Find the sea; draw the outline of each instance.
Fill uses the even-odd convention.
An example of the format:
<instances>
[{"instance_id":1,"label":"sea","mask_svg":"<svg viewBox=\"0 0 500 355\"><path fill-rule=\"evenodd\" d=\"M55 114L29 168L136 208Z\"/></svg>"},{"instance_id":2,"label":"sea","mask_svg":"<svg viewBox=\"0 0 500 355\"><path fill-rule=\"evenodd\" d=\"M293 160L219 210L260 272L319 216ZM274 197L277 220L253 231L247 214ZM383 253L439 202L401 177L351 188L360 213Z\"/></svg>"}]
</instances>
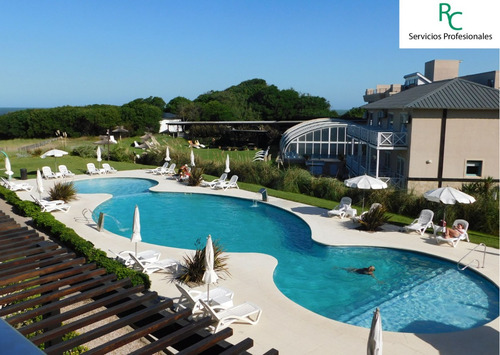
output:
<instances>
[{"instance_id":1,"label":"sea","mask_svg":"<svg viewBox=\"0 0 500 355\"><path fill-rule=\"evenodd\" d=\"M28 109L30 108L24 107L0 107L0 116L10 112L22 110Z\"/></svg>"}]
</instances>

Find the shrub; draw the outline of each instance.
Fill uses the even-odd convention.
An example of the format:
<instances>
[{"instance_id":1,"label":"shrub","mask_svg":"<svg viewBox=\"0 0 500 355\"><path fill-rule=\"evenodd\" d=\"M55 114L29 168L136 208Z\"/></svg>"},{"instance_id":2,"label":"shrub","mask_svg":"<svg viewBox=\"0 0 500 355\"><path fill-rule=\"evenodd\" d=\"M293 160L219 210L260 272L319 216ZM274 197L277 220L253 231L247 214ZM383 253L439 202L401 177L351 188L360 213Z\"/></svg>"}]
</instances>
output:
<instances>
[{"instance_id":1,"label":"shrub","mask_svg":"<svg viewBox=\"0 0 500 355\"><path fill-rule=\"evenodd\" d=\"M84 146L79 146L74 148L71 153L71 154L75 156L79 156L83 158L92 158L96 156L96 148L90 145L82 145Z\"/></svg>"},{"instance_id":2,"label":"shrub","mask_svg":"<svg viewBox=\"0 0 500 355\"><path fill-rule=\"evenodd\" d=\"M387 223L390 217L386 213L386 208L381 205L376 208L371 209L361 216L360 222L363 229L370 231L375 231L380 228L383 224Z\"/></svg>"},{"instance_id":3,"label":"shrub","mask_svg":"<svg viewBox=\"0 0 500 355\"><path fill-rule=\"evenodd\" d=\"M204 171L202 168L198 168L194 167L191 171L188 180L188 185L191 186L199 186L203 178Z\"/></svg>"},{"instance_id":4,"label":"shrub","mask_svg":"<svg viewBox=\"0 0 500 355\"><path fill-rule=\"evenodd\" d=\"M76 199L77 190L74 186L73 182L57 182L49 191L49 195L52 200L63 200L64 202L68 202Z\"/></svg>"},{"instance_id":5,"label":"shrub","mask_svg":"<svg viewBox=\"0 0 500 355\"><path fill-rule=\"evenodd\" d=\"M205 247L201 247L201 240L199 239L195 242L196 249L193 255L186 255L183 259L182 271L175 276L175 280L190 286L196 286L203 283L202 279L205 271ZM222 255L223 254L223 250L218 241L213 241L214 255L214 269L222 280L221 274L226 275L230 275L230 274L227 268L227 257Z\"/></svg>"}]
</instances>

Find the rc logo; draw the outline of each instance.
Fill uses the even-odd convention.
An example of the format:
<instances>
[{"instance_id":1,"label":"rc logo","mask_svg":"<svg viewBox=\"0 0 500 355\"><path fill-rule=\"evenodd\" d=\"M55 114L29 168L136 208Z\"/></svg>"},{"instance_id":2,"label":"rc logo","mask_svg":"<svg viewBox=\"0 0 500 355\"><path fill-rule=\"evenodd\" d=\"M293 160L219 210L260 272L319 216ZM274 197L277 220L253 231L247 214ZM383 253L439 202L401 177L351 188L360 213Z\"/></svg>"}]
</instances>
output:
<instances>
[{"instance_id":1,"label":"rc logo","mask_svg":"<svg viewBox=\"0 0 500 355\"><path fill-rule=\"evenodd\" d=\"M500 48L500 28L497 17L500 12L500 0L399 0L399 48Z\"/></svg>"},{"instance_id":2,"label":"rc logo","mask_svg":"<svg viewBox=\"0 0 500 355\"><path fill-rule=\"evenodd\" d=\"M446 3L440 3L439 6L439 21L443 21L443 18L445 14L447 17L448 23L450 28L458 31L462 30L462 27L454 27L453 22L453 17L457 15L462 15L462 12L454 12L450 14L451 8L450 4Z\"/></svg>"}]
</instances>

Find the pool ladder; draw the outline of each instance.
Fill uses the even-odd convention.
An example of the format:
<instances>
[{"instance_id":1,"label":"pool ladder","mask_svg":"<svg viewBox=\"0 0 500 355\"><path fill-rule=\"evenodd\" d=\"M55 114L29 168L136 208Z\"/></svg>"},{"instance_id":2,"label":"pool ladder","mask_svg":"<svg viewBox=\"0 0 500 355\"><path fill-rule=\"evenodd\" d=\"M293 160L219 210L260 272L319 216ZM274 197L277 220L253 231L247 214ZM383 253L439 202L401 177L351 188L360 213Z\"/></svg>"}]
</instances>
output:
<instances>
[{"instance_id":1,"label":"pool ladder","mask_svg":"<svg viewBox=\"0 0 500 355\"><path fill-rule=\"evenodd\" d=\"M477 262L477 268L483 268L486 266L485 265L486 245L483 243L481 243L471 250L465 255L457 262L457 268L460 270L464 270L470 266L473 262ZM474 259L469 262L469 263L462 267L460 267L460 262L470 254L475 251L481 246L484 247L483 254L483 258L482 267L480 262L478 259Z\"/></svg>"}]
</instances>

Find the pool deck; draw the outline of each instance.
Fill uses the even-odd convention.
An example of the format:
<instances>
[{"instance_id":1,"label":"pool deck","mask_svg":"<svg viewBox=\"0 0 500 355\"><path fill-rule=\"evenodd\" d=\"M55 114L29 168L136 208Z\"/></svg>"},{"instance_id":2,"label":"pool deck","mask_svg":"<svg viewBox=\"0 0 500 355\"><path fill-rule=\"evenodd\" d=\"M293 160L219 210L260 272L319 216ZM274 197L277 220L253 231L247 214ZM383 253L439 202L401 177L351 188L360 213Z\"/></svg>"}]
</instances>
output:
<instances>
[{"instance_id":1,"label":"pool deck","mask_svg":"<svg viewBox=\"0 0 500 355\"><path fill-rule=\"evenodd\" d=\"M252 354L261 354L273 347L283 354L365 354L369 329L358 327L335 321L314 313L289 300L278 290L273 281L273 272L277 263L276 259L268 255L253 253L227 253L229 257L228 264L231 277L217 283L235 291L234 304L250 301L261 307L263 311L260 321L257 325L232 324L234 335L228 340L235 342L250 337L255 341L251 350ZM437 245L430 234L422 236L416 233L401 233L398 226L386 225L383 231L371 233L354 229L355 225L349 219L327 218L326 210L269 196L268 203L293 212L309 224L314 241L329 245L389 247L416 251L438 256L457 262L477 245L461 241L455 249L447 244ZM452 333L430 334L402 333L383 331L383 352L388 355L431 354L499 354L499 318L487 324L474 329ZM129 239L111 233L105 230L98 232L95 223L86 221L82 213L85 208L92 210L111 196L105 194L95 195L79 195L79 199L70 203L72 207L68 213L57 212L52 214L59 220L72 228L81 236L93 242L95 246L109 253L109 249L117 251L134 249ZM92 179L103 177L136 177L154 179L160 183L152 189L158 191L214 194L260 200L262 195L238 189L214 190L207 187L190 187L173 180L146 173L144 169L103 176L76 176L73 180ZM499 285L499 249L487 248L485 267L476 270ZM156 273L151 275L152 288L162 296L177 297L179 293L166 274ZM162 257L181 260L188 250L153 245L141 242L138 251L154 248L161 251ZM19 192L20 198L31 200L30 194L37 196L36 188L31 193ZM474 252L463 261L477 259L482 260L482 253ZM193 213L193 218L203 215L203 205ZM44 186L48 189L55 180L45 181ZM176 227L164 234L179 232ZM36 186L36 182L32 179L29 183ZM142 225L143 230L148 225Z\"/></svg>"}]
</instances>

